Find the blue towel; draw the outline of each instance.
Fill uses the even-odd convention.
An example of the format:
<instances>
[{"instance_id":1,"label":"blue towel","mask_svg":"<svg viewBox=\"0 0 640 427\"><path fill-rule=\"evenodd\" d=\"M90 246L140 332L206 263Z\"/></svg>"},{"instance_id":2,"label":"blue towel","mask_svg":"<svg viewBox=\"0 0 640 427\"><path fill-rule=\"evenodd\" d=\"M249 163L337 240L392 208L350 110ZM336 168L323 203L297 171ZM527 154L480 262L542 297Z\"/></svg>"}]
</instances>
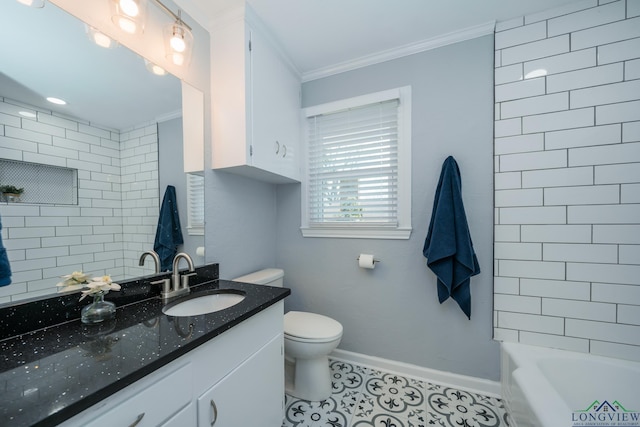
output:
<instances>
[{"instance_id":1,"label":"blue towel","mask_svg":"<svg viewBox=\"0 0 640 427\"><path fill-rule=\"evenodd\" d=\"M161 207L154 245L154 250L158 254L161 261L161 271L168 271L172 269L172 261L177 252L177 246L183 244L183 239L177 205L175 187L170 185L166 189Z\"/></svg>"},{"instance_id":2,"label":"blue towel","mask_svg":"<svg viewBox=\"0 0 640 427\"><path fill-rule=\"evenodd\" d=\"M0 286L5 286L11 284L11 271L9 261L7 255L6 250L3 245L2 241L1 232L2 228L1 217L0 220Z\"/></svg>"},{"instance_id":3,"label":"blue towel","mask_svg":"<svg viewBox=\"0 0 640 427\"><path fill-rule=\"evenodd\" d=\"M427 259L427 265L436 275L438 279L438 295L440 303L451 297L455 300L470 320L471 310L470 277L480 273L478 261L474 251L462 200L460 171L454 158L449 156L444 162L436 191L430 224L423 250L423 254Z\"/></svg>"}]
</instances>

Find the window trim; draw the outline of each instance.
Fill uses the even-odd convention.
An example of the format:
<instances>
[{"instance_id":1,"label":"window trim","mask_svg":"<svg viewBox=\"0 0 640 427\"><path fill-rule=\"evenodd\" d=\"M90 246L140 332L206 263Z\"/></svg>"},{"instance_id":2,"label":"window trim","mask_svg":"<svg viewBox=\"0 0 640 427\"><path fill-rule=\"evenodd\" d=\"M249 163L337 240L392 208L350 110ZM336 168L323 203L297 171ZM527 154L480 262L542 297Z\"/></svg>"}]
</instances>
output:
<instances>
[{"instance_id":1,"label":"window trim","mask_svg":"<svg viewBox=\"0 0 640 427\"><path fill-rule=\"evenodd\" d=\"M301 230L303 237L348 238L387 239L409 239L412 230L411 223L411 86L405 86L398 88L392 89L309 107L302 110L302 126L304 134L303 155L303 179L301 195ZM338 225L309 225L308 196L308 135L309 127L307 118L314 116L385 101L399 99L398 114L398 199L397 212L398 226L391 226L359 225L355 228L352 224Z\"/></svg>"}]
</instances>

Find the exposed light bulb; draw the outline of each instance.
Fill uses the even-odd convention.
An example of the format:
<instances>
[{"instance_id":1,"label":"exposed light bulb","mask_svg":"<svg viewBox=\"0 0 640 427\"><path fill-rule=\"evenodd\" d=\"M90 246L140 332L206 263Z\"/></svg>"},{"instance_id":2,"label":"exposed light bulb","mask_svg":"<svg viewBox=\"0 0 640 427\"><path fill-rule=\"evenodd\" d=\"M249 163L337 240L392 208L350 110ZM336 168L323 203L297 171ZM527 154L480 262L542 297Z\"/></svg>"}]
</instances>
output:
<instances>
[{"instance_id":1,"label":"exposed light bulb","mask_svg":"<svg viewBox=\"0 0 640 427\"><path fill-rule=\"evenodd\" d=\"M114 24L127 34L140 34L144 32L144 29L146 17L147 0L109 0L109 4L111 13L111 18Z\"/></svg>"},{"instance_id":2,"label":"exposed light bulb","mask_svg":"<svg viewBox=\"0 0 640 427\"><path fill-rule=\"evenodd\" d=\"M170 44L174 51L182 53L186 48L186 44L184 40L184 36L180 31L176 31L173 36L170 40Z\"/></svg>"},{"instance_id":3,"label":"exposed light bulb","mask_svg":"<svg viewBox=\"0 0 640 427\"><path fill-rule=\"evenodd\" d=\"M119 4L122 11L127 15L131 17L135 17L139 15L140 11L138 4L135 0L119 0Z\"/></svg>"}]
</instances>

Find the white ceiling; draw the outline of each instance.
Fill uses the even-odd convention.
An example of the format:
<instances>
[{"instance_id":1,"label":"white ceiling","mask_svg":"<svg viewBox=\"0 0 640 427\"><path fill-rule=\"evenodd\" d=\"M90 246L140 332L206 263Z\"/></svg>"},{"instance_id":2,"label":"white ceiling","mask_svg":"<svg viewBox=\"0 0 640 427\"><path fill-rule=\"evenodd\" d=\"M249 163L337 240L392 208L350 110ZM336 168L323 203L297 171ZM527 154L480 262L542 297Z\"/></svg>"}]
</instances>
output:
<instances>
[{"instance_id":1,"label":"white ceiling","mask_svg":"<svg viewBox=\"0 0 640 427\"><path fill-rule=\"evenodd\" d=\"M495 21L502 21L551 8L577 0L246 0L279 41L303 76L318 70L330 68L350 61L429 40L476 27ZM206 28L210 28L219 14L242 0L174 0Z\"/></svg>"},{"instance_id":2,"label":"white ceiling","mask_svg":"<svg viewBox=\"0 0 640 427\"><path fill-rule=\"evenodd\" d=\"M145 70L142 59L122 46L112 50L106 50L91 44L84 33L84 25L48 2L43 10L28 8L13 0L1 0L0 7L3 23L0 29L0 96L17 97L33 105L40 106L42 97L51 95L67 98L70 104L60 108L47 105L46 108L116 129L125 129L180 110L180 83L172 76L161 78L152 75ZM569 3L576 0L247 0L251 6L284 49L303 78L364 58L460 32ZM237 8L245 0L172 0L191 16L186 21L196 20L203 27L210 28L227 9ZM167 5L174 8L171 0L166 0Z\"/></svg>"}]
</instances>

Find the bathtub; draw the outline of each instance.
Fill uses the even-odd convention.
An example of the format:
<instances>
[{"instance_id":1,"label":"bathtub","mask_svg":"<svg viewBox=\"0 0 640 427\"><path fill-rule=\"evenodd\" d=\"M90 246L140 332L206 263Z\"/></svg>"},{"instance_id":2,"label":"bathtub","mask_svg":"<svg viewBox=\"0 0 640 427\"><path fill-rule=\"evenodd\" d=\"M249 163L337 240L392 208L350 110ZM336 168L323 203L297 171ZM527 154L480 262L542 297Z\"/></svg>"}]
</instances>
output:
<instances>
[{"instance_id":1,"label":"bathtub","mask_svg":"<svg viewBox=\"0 0 640 427\"><path fill-rule=\"evenodd\" d=\"M517 427L640 426L640 363L612 358L514 343L501 343L501 380L502 396L507 410Z\"/></svg>"}]
</instances>

